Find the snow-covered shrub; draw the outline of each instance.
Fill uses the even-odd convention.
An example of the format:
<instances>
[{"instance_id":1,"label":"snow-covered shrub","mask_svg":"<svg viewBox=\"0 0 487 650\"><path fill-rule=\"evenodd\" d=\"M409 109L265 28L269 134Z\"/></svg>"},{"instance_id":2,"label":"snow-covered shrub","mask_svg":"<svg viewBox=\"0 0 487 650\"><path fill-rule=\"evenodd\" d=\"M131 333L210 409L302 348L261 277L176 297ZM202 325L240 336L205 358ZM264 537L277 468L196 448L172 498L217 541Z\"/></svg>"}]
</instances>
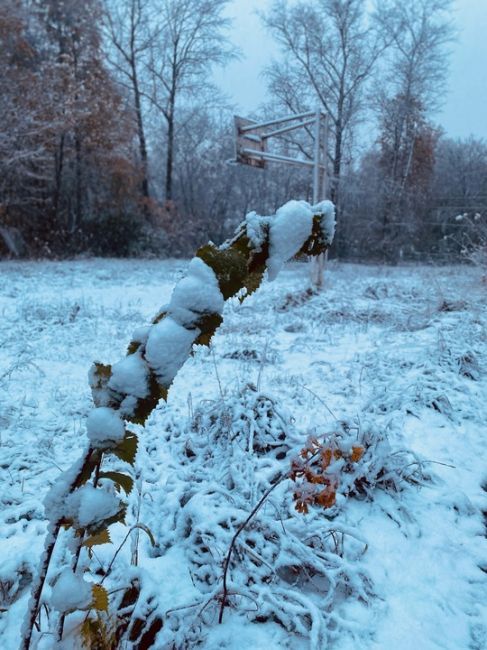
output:
<instances>
[{"instance_id":1,"label":"snow-covered shrub","mask_svg":"<svg viewBox=\"0 0 487 650\"><path fill-rule=\"evenodd\" d=\"M343 506L346 497L371 498L375 489L380 488L393 493L401 491L407 483L420 483L426 478L420 460L410 451L403 449L392 450L386 432L371 424L368 429L362 430L343 423L334 431L319 437L311 435L305 445L300 451L299 456L293 459L290 476L296 485L293 497L297 511L307 514L311 506L318 506L329 510L329 516L334 516Z\"/></svg>"},{"instance_id":2,"label":"snow-covered shrub","mask_svg":"<svg viewBox=\"0 0 487 650\"><path fill-rule=\"evenodd\" d=\"M371 583L358 560L366 548L358 533L351 532L346 552L339 551L334 532L341 529L339 521L324 519L318 511L305 518L295 511L290 476L291 460L302 438L286 408L274 398L249 385L236 395L229 395L215 402L200 404L184 431L170 423L164 435L173 463L164 491L167 495L157 517L161 523L157 533L160 554L174 553L176 547L195 588L196 600L184 606L159 612L165 623L157 638L160 649L198 647L204 644L207 633L224 608L235 609L256 624L271 621L279 624L291 635L310 639L314 648L323 647L333 625L335 603L348 595L367 601L371 596Z\"/></svg>"},{"instance_id":3,"label":"snow-covered shrub","mask_svg":"<svg viewBox=\"0 0 487 650\"><path fill-rule=\"evenodd\" d=\"M456 216L455 220L458 224L463 226L459 242L463 256L475 265L487 272L487 215L480 212L475 212L471 213L467 212Z\"/></svg>"},{"instance_id":4,"label":"snow-covered shrub","mask_svg":"<svg viewBox=\"0 0 487 650\"><path fill-rule=\"evenodd\" d=\"M278 460L283 460L289 448L288 438L290 425L290 417L287 412L276 406L275 400L271 397L259 392L253 384L248 384L237 400L231 399L227 402L223 400L208 408L201 407L196 410L192 424L192 430L206 432L210 440L216 444L224 442L229 448L235 445L259 455L273 453Z\"/></svg>"},{"instance_id":5,"label":"snow-covered shrub","mask_svg":"<svg viewBox=\"0 0 487 650\"><path fill-rule=\"evenodd\" d=\"M163 445L168 458L167 483L146 502L148 521L159 542L154 552L163 565L177 557L179 576L190 576L190 588L180 585L188 600L179 599L176 606L170 598L171 586L160 585L157 615L164 623L157 637L157 647L163 650L203 647L216 621L231 613L255 624L272 622L283 628L290 639L305 640L316 650L325 647L341 623L340 606L345 599L357 599L365 603L374 597L373 584L361 561L368 543L349 521L347 506L349 499L372 499L377 488L388 491L392 496L423 477L419 460L405 450L392 448L384 431L370 425L359 430L357 426L337 423L332 432L310 438L298 429L286 407L274 397L248 385L237 394L226 394L221 400L201 402L185 425L168 410L163 419ZM317 503L306 512L296 506L296 491L305 487L296 482L298 462L303 470L316 470L313 464L315 458L323 459L333 449L325 469L330 477L334 474L335 498L332 503ZM147 452L156 458L161 454L155 446ZM299 456L302 449L311 451Z\"/></svg>"}]
</instances>

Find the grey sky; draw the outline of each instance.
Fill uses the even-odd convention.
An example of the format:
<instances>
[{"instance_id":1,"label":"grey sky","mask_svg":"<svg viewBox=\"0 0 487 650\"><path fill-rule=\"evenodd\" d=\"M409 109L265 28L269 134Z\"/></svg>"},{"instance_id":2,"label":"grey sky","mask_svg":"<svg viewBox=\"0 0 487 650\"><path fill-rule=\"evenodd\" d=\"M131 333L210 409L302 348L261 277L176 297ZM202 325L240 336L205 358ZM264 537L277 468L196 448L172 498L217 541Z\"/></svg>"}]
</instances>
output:
<instances>
[{"instance_id":1,"label":"grey sky","mask_svg":"<svg viewBox=\"0 0 487 650\"><path fill-rule=\"evenodd\" d=\"M487 0L456 0L454 18L456 24L460 31L457 41L452 46L452 51L448 94L443 111L434 118L451 137L466 137L471 134L487 139ZM271 0L233 0L229 12L234 21L231 38L242 50L243 57L241 61L233 62L224 70L217 73L217 82L242 114L248 114L257 108L260 103L266 99L266 84L261 75L264 65L278 52L271 38L262 27L259 19L255 14L256 10L264 9L270 5Z\"/></svg>"}]
</instances>

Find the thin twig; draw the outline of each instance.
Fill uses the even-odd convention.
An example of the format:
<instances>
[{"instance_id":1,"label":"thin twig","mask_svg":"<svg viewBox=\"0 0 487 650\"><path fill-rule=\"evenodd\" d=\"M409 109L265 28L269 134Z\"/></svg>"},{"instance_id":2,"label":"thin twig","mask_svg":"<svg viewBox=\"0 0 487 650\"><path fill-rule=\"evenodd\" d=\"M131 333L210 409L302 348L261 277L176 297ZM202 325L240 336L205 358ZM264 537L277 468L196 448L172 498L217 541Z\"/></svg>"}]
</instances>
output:
<instances>
[{"instance_id":1,"label":"thin twig","mask_svg":"<svg viewBox=\"0 0 487 650\"><path fill-rule=\"evenodd\" d=\"M101 579L100 584L102 584L106 578L107 578L111 571L114 563L118 555L128 539L131 534L134 530L138 529L142 530L148 534L152 541L152 537L148 529L145 525L140 523L136 523L130 528L123 540L117 549L108 566L107 570L105 574Z\"/></svg>"},{"instance_id":2,"label":"thin twig","mask_svg":"<svg viewBox=\"0 0 487 650\"><path fill-rule=\"evenodd\" d=\"M212 358L216 377L218 385L221 398L224 402L224 393L222 387L221 381L219 375L214 350L212 345L210 345Z\"/></svg>"},{"instance_id":3,"label":"thin twig","mask_svg":"<svg viewBox=\"0 0 487 650\"><path fill-rule=\"evenodd\" d=\"M338 419L325 402L319 396L306 386L303 384L298 384L300 387L306 390L316 398L328 411L334 419L336 421L338 421Z\"/></svg>"},{"instance_id":4,"label":"thin twig","mask_svg":"<svg viewBox=\"0 0 487 650\"><path fill-rule=\"evenodd\" d=\"M257 388L257 391L261 392L260 391L261 382L264 365L267 361L267 353L269 342L269 338L267 338L266 341L263 353L259 367L258 375L256 384Z\"/></svg>"},{"instance_id":5,"label":"thin twig","mask_svg":"<svg viewBox=\"0 0 487 650\"><path fill-rule=\"evenodd\" d=\"M223 575L223 590L218 622L221 624L223 620L223 615L228 594L227 581L227 576L230 562L234 547L237 539L240 534L245 528L261 507L272 491L281 483L288 478L288 474L282 474L279 478L265 493L253 509L247 518L239 527L232 538L225 561Z\"/></svg>"}]
</instances>

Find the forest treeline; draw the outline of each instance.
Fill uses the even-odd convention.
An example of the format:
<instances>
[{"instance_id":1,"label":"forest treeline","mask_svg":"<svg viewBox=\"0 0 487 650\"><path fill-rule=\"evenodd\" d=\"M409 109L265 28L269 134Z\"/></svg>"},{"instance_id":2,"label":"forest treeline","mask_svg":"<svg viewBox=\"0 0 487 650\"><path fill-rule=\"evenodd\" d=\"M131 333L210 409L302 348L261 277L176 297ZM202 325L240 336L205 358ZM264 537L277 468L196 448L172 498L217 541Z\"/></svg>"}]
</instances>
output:
<instances>
[{"instance_id":1,"label":"forest treeline","mask_svg":"<svg viewBox=\"0 0 487 650\"><path fill-rule=\"evenodd\" d=\"M270 164L263 170L227 164L234 155L233 107L213 82L215 69L242 55L231 42L230 0L2 0L0 7L0 256L61 257L79 254L110 255L187 255L206 240L224 241L250 209L266 215L291 198L312 199L310 171ZM267 101L250 117L263 119L321 108L329 117L329 195L337 205L338 227L334 253L344 259L445 261L459 258L482 240L487 216L487 145L480 139L453 140L435 124L434 117L445 95L448 79L448 57L456 31L451 19L452 0L377 0L372 11L367 0L275 0L260 16L269 36L279 45L279 55L262 68L268 85ZM309 157L313 149L313 132L287 133L273 146L286 155Z\"/></svg>"}]
</instances>

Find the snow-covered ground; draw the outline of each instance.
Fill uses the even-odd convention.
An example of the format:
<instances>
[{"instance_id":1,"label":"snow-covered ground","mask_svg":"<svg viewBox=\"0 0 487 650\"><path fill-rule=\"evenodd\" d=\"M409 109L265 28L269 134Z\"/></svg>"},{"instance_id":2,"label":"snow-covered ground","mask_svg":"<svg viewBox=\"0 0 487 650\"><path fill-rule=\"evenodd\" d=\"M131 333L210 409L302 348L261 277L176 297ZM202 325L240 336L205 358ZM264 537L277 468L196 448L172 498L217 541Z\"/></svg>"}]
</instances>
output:
<instances>
[{"instance_id":1,"label":"snow-covered ground","mask_svg":"<svg viewBox=\"0 0 487 650\"><path fill-rule=\"evenodd\" d=\"M244 302L231 301L225 306L224 321L209 350L200 346L176 378L166 405L159 406L142 434L136 470L137 488L131 495L128 524L138 520L153 532L156 546L140 531L137 568L129 565L134 556L127 544L118 556L110 587L137 573L150 617L158 614L164 623L154 648L196 648L196 638L206 650L302 648L426 650L481 650L487 648L487 545L484 514L487 510L487 287L476 269L465 267L383 267L331 264L327 271L325 292L307 296L308 268L295 262ZM87 376L92 361L115 362L123 356L133 330L146 323L169 298L186 265L183 261L86 260L73 262L0 263L0 649L16 649L32 576L36 570L46 532L42 501L58 475L77 459L86 442L85 419L92 405ZM294 512L289 481L278 486L235 554L231 571L232 593L219 626L217 591L233 523L251 511L262 493L262 477L289 466L289 459L312 434L319 436L343 429L381 441L381 461L396 473L362 498L341 495L331 511L314 508L308 515ZM252 475L253 454L235 431L239 421L253 422L260 404L277 415L270 426L287 432L290 452L269 460L256 459L256 475ZM324 591L314 575L300 574L302 546L292 540L317 537L319 531L334 541L325 554L331 577ZM95 561L106 569L116 545L98 547ZM238 454L220 441L226 425ZM264 527L269 525L269 549L279 543L279 550L266 556ZM124 539L125 529L115 526L114 542ZM60 567L66 558L61 544L55 564ZM50 639L42 638L39 648L56 647ZM248 579L249 566L255 571L255 581ZM229 489L228 475L239 477ZM214 498L219 484L225 495ZM225 448L231 467L225 469ZM191 460L201 452L202 463Z\"/></svg>"}]
</instances>

